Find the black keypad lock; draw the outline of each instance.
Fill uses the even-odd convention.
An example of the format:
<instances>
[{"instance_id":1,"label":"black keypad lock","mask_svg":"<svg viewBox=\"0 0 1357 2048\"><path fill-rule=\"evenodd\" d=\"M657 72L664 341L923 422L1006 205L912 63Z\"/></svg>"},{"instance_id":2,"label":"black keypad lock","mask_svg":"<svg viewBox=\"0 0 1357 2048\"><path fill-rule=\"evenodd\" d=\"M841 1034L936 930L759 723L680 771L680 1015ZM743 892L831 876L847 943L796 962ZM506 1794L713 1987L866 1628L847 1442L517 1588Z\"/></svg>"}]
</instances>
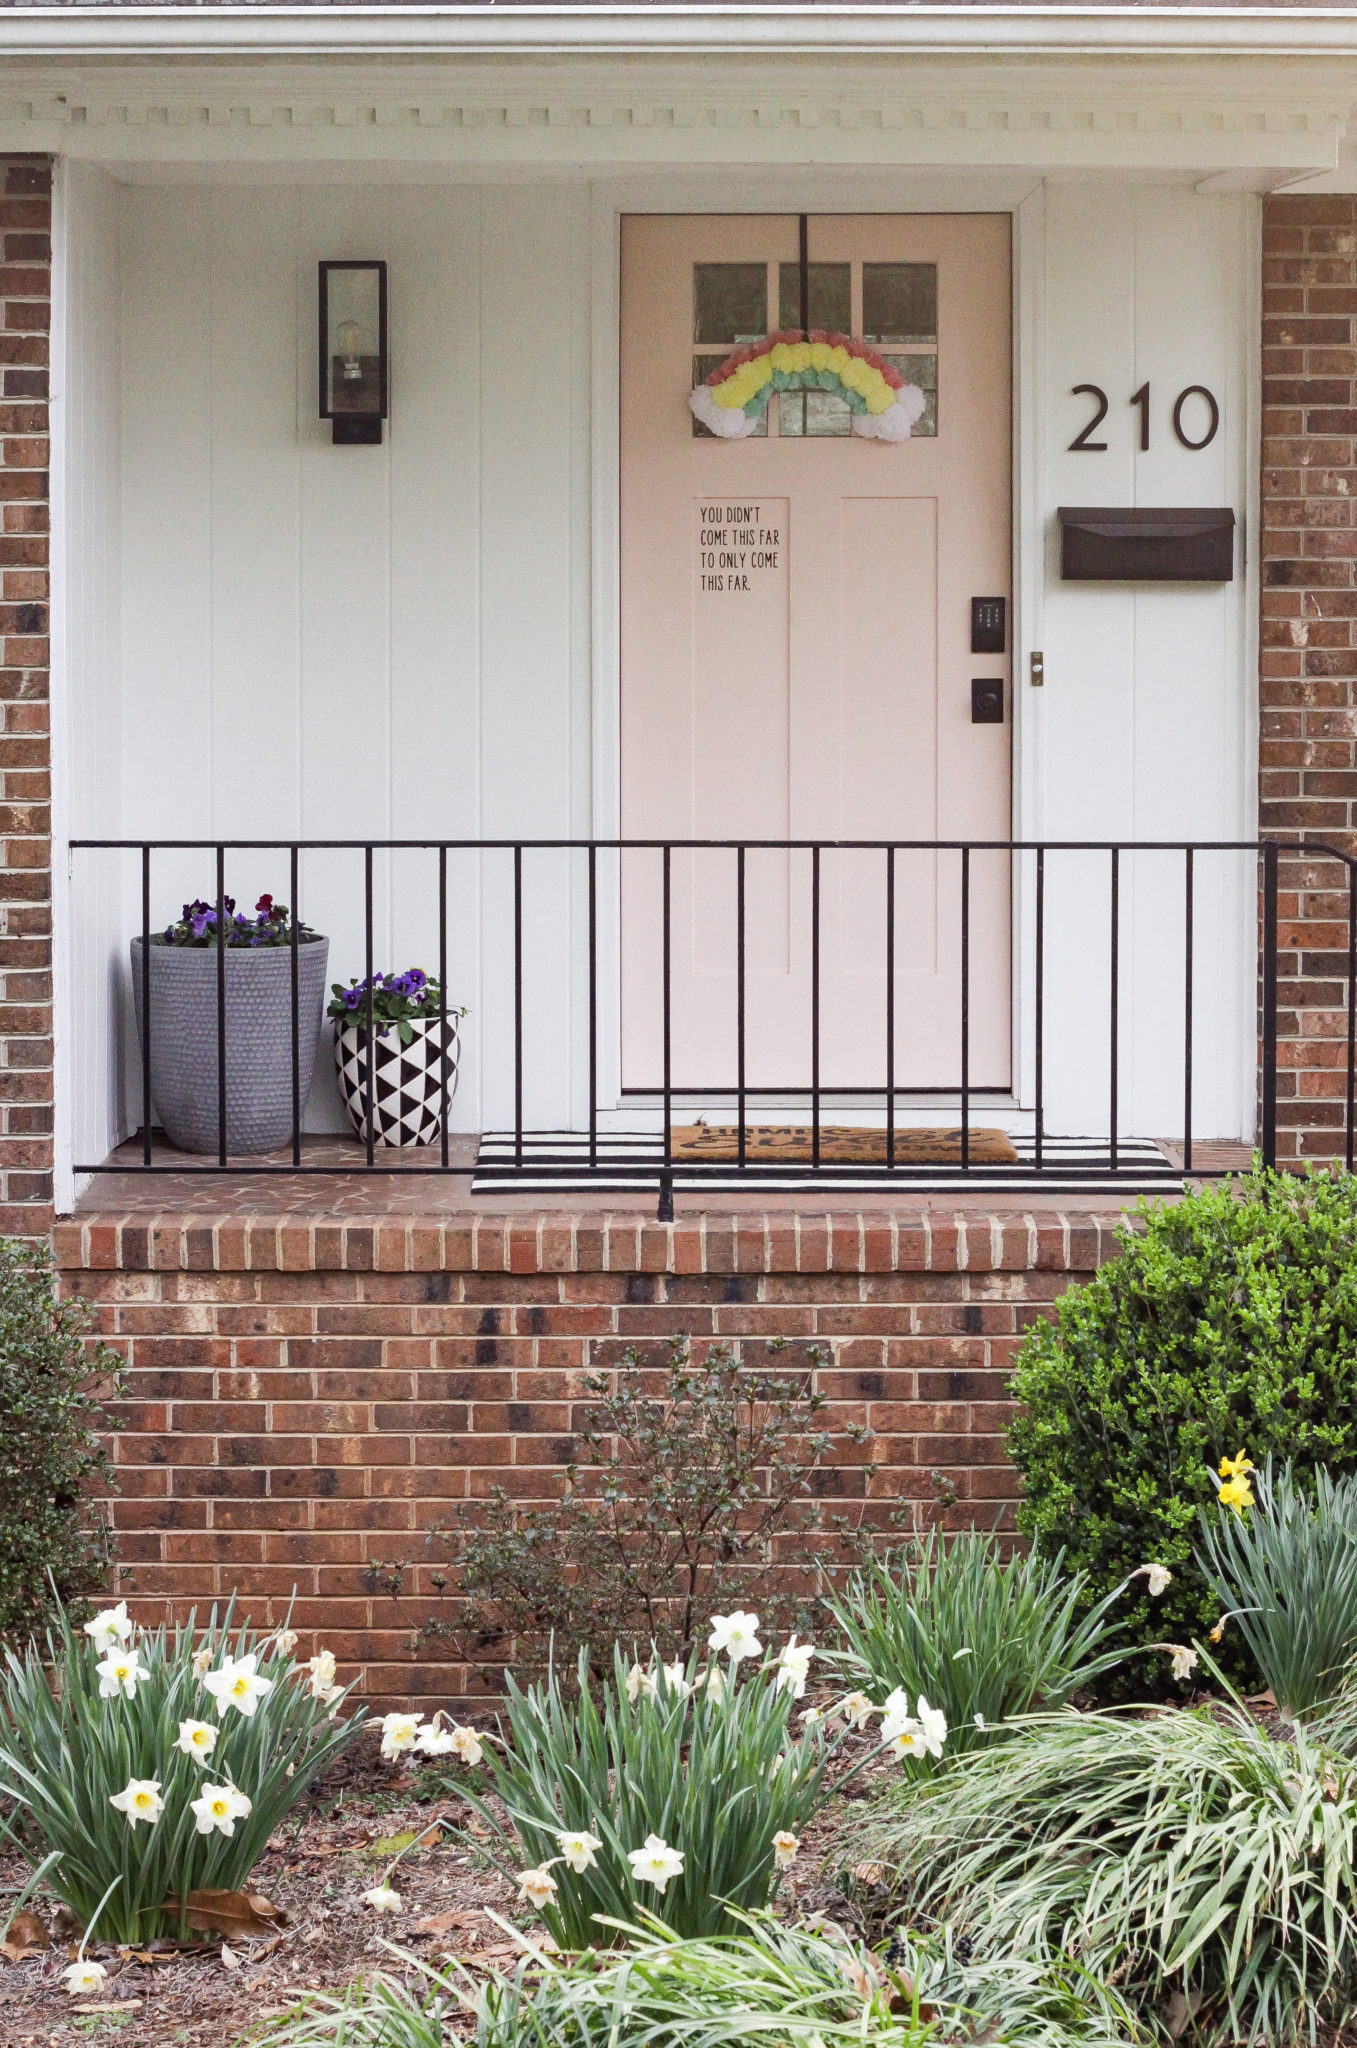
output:
<instances>
[{"instance_id":1,"label":"black keypad lock","mask_svg":"<svg viewBox=\"0 0 1357 2048\"><path fill-rule=\"evenodd\" d=\"M971 601L971 649L972 653L1003 654L1006 650L1006 600L1002 597L974 597Z\"/></svg>"},{"instance_id":2,"label":"black keypad lock","mask_svg":"<svg viewBox=\"0 0 1357 2048\"><path fill-rule=\"evenodd\" d=\"M971 715L973 723L1004 723L1004 684L1002 679L973 679L971 685Z\"/></svg>"}]
</instances>

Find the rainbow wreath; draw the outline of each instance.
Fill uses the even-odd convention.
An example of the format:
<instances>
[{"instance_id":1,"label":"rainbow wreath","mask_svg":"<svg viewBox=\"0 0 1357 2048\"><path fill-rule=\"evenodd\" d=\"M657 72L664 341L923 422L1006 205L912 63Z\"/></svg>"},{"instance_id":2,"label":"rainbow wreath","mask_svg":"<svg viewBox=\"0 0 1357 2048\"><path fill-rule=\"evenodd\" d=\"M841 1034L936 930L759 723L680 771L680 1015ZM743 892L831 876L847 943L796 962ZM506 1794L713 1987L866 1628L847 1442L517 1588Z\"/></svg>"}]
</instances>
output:
<instances>
[{"instance_id":1,"label":"rainbow wreath","mask_svg":"<svg viewBox=\"0 0 1357 2048\"><path fill-rule=\"evenodd\" d=\"M804 338L799 330L775 334L731 354L689 396L692 414L712 433L722 438L744 438L753 433L774 392L820 389L840 394L852 411L851 431L859 436L893 442L906 440L926 407L925 393L917 386L906 383L894 366L862 342L843 335L813 330Z\"/></svg>"}]
</instances>

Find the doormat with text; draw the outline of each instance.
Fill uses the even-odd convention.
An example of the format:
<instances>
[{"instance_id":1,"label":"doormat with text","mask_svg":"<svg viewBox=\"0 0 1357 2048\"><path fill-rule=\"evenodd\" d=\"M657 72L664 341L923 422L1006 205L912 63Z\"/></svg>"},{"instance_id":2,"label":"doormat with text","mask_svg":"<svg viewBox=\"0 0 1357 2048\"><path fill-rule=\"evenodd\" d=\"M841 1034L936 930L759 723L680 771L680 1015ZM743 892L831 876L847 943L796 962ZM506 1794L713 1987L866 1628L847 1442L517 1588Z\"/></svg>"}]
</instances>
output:
<instances>
[{"instance_id":1,"label":"doormat with text","mask_svg":"<svg viewBox=\"0 0 1357 2048\"><path fill-rule=\"evenodd\" d=\"M813 1128L807 1124L787 1125L745 1125L745 1158L808 1165L813 1161ZM901 1165L962 1165L962 1131L958 1128L904 1128L897 1128L894 1135L894 1161ZM886 1164L888 1155L886 1130L822 1124L818 1156L823 1164ZM700 1123L672 1128L671 1149L673 1158L731 1163L739 1160L739 1126ZM967 1154L972 1164L1016 1164L1019 1156L1008 1134L996 1128L971 1127Z\"/></svg>"}]
</instances>

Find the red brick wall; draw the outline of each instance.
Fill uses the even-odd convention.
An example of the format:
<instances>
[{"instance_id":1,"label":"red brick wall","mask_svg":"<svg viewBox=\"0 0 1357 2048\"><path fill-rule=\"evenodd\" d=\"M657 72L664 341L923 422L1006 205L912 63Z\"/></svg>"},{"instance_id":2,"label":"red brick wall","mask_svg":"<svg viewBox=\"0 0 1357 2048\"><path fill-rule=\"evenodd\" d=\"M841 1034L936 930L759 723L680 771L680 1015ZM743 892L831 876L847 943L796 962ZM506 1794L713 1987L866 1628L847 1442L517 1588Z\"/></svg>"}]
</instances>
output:
<instances>
[{"instance_id":1,"label":"red brick wall","mask_svg":"<svg viewBox=\"0 0 1357 2048\"><path fill-rule=\"evenodd\" d=\"M1322 838L1357 853L1357 345L1357 196L1279 196L1265 202L1263 288L1262 616L1260 670L1260 830L1281 839ZM1342 1149L1346 1079L1346 879L1334 861L1282 858L1280 899L1278 1159L1329 1158Z\"/></svg>"},{"instance_id":2,"label":"red brick wall","mask_svg":"<svg viewBox=\"0 0 1357 2048\"><path fill-rule=\"evenodd\" d=\"M500 1484L528 1501L558 1497L587 1372L613 1367L628 1345L653 1345L675 1334L728 1341L743 1355L771 1335L824 1347L831 1359L820 1375L837 1441L832 1484L847 1502L861 1497L871 1462L873 1499L933 1498L930 1467L948 1475L957 1492L956 1520L987 1519L1014 1500L1017 1482L1001 1451L1006 1381L1018 1332L1067 1285L1112 1253L1111 1219L962 1216L711 1217L670 1225L556 1215L413 1224L64 1223L55 1232L65 1283L97 1304L102 1330L127 1359L129 1390L116 1450L122 1492L112 1505L128 1592L145 1619L237 1594L257 1623L280 1620L295 1586L298 1626L364 1672L364 1690L377 1698L460 1696L466 1673L408 1660L408 1633L387 1596L363 1584L368 1561L421 1553L423 1534L457 1503ZM865 1448L840 1433L862 1423L874 1434ZM418 1607L428 1566L410 1587Z\"/></svg>"}]
</instances>

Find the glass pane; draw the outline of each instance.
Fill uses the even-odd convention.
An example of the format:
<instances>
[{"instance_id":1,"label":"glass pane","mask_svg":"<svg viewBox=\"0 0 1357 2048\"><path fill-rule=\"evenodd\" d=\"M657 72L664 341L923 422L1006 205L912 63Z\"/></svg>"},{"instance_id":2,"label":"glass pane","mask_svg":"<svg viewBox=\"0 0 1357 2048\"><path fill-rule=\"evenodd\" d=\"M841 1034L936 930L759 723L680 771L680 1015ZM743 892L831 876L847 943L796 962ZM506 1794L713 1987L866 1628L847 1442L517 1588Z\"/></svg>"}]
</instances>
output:
<instances>
[{"instance_id":1,"label":"glass pane","mask_svg":"<svg viewBox=\"0 0 1357 2048\"><path fill-rule=\"evenodd\" d=\"M328 406L331 413L381 416L380 305L380 273L375 265L329 269L326 279Z\"/></svg>"},{"instance_id":2,"label":"glass pane","mask_svg":"<svg viewBox=\"0 0 1357 2048\"><path fill-rule=\"evenodd\" d=\"M938 431L937 418L937 397L938 357L934 352L911 354L887 355L883 358L890 363L908 383L916 385L926 393L925 411L911 429L913 437L936 437Z\"/></svg>"},{"instance_id":3,"label":"glass pane","mask_svg":"<svg viewBox=\"0 0 1357 2048\"><path fill-rule=\"evenodd\" d=\"M912 263L863 263L863 337L870 343L906 343L931 341L937 336L937 265Z\"/></svg>"},{"instance_id":4,"label":"glass pane","mask_svg":"<svg viewBox=\"0 0 1357 2048\"><path fill-rule=\"evenodd\" d=\"M804 392L783 392L778 395L778 424L780 437L845 437L851 434L852 412L846 401L836 393L813 390Z\"/></svg>"},{"instance_id":5,"label":"glass pane","mask_svg":"<svg viewBox=\"0 0 1357 2048\"><path fill-rule=\"evenodd\" d=\"M851 328L851 272L849 263L810 263L808 267L809 326L846 334ZM798 263L781 263L779 279L779 327L800 330L800 268Z\"/></svg>"},{"instance_id":6,"label":"glass pane","mask_svg":"<svg viewBox=\"0 0 1357 2048\"><path fill-rule=\"evenodd\" d=\"M720 361L719 357L708 355L693 358L693 388L703 382ZM768 437L768 411L765 407L748 438ZM690 415L692 422L692 438L718 438L694 416Z\"/></svg>"},{"instance_id":7,"label":"glass pane","mask_svg":"<svg viewBox=\"0 0 1357 2048\"><path fill-rule=\"evenodd\" d=\"M767 331L767 266L762 263L699 263L694 265L694 342L700 344L732 346L764 337Z\"/></svg>"}]
</instances>

